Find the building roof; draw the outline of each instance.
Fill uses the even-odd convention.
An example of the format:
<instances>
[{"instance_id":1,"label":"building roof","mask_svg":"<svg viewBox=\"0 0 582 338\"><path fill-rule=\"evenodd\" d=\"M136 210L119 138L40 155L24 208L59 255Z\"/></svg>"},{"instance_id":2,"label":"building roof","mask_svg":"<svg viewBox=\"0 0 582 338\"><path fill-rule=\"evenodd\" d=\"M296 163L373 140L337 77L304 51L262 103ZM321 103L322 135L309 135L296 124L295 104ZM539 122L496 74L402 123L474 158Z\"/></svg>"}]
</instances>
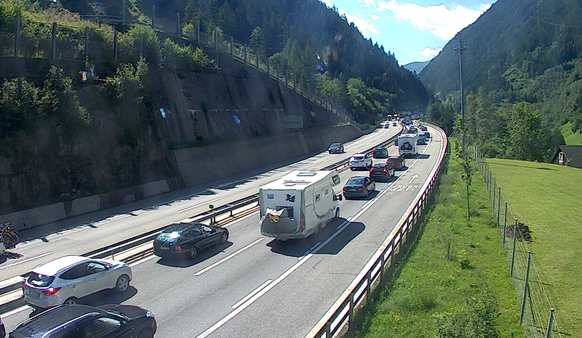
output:
<instances>
[{"instance_id":1,"label":"building roof","mask_svg":"<svg viewBox=\"0 0 582 338\"><path fill-rule=\"evenodd\" d=\"M573 167L582 168L582 145L575 146L561 145L560 146L556 153L553 157L551 163L557 163L557 159L559 152L563 153L565 160L565 164Z\"/></svg>"}]
</instances>

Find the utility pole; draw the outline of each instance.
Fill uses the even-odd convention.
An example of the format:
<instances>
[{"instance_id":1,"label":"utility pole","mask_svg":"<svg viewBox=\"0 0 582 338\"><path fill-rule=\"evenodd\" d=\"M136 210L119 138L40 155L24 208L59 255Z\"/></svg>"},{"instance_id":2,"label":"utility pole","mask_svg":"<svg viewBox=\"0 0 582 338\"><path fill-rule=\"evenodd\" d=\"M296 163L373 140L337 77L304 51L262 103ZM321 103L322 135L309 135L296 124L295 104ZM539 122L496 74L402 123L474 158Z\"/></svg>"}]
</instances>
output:
<instances>
[{"instance_id":1,"label":"utility pole","mask_svg":"<svg viewBox=\"0 0 582 338\"><path fill-rule=\"evenodd\" d=\"M463 46L461 32L459 32L458 39L458 47L453 49L459 52L459 63L460 85L460 94L461 120L462 142L462 158L465 159L466 153L466 139L465 122L464 99L463 75L462 69L463 51L467 48Z\"/></svg>"}]
</instances>

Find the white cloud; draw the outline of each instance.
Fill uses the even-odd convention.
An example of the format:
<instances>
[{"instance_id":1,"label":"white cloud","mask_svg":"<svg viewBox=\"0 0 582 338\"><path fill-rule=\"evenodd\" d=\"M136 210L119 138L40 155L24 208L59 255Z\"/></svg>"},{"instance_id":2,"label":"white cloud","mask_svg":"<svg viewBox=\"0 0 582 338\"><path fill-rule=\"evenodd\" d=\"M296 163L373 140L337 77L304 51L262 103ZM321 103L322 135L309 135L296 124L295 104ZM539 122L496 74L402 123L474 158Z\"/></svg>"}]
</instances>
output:
<instances>
[{"instance_id":1,"label":"white cloud","mask_svg":"<svg viewBox=\"0 0 582 338\"><path fill-rule=\"evenodd\" d=\"M371 15L371 19L367 20L357 16L348 13L342 10L338 10L338 14L345 16L348 22L353 23L360 31L365 38L369 38L371 36L371 32L379 34L379 32L376 26L371 22L379 18L375 15Z\"/></svg>"},{"instance_id":2,"label":"white cloud","mask_svg":"<svg viewBox=\"0 0 582 338\"><path fill-rule=\"evenodd\" d=\"M330 0L319 0L323 3L329 8L332 8L333 6L333 5Z\"/></svg>"},{"instance_id":3,"label":"white cloud","mask_svg":"<svg viewBox=\"0 0 582 338\"><path fill-rule=\"evenodd\" d=\"M375 4L376 0L357 0L358 3L364 3L364 4L367 10L368 7L376 7Z\"/></svg>"},{"instance_id":4,"label":"white cloud","mask_svg":"<svg viewBox=\"0 0 582 338\"><path fill-rule=\"evenodd\" d=\"M483 4L477 9L470 9L453 2L449 8L443 4L436 6L422 6L412 3L400 2L396 0L391 0L387 1L377 1L377 7L379 11L390 11L397 20L408 22L421 31L426 31L445 41L447 41L454 37L456 33L475 21L479 16L491 6L491 4Z\"/></svg>"},{"instance_id":5,"label":"white cloud","mask_svg":"<svg viewBox=\"0 0 582 338\"><path fill-rule=\"evenodd\" d=\"M442 49L443 48L431 49L427 47L427 48L418 52L417 53L421 55L424 59L425 60L430 60L439 54Z\"/></svg>"}]
</instances>

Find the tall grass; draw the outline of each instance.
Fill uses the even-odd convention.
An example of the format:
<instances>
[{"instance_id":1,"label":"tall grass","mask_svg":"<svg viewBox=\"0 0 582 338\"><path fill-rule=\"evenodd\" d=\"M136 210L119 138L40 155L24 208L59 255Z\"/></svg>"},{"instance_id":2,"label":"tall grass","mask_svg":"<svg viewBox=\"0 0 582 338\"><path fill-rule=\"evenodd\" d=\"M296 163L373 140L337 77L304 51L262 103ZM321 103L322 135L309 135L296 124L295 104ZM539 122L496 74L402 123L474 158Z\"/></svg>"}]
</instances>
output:
<instances>
[{"instance_id":1,"label":"tall grass","mask_svg":"<svg viewBox=\"0 0 582 338\"><path fill-rule=\"evenodd\" d=\"M502 240L496 227L485 185L479 177L474 177L470 186L471 220L467 220L466 186L462 176L465 172L458 156L458 140L451 139L452 150L447 172L443 175L434 206L429 210L416 243L402 262L398 262L399 270L395 274L396 278L386 286L371 313L367 314L363 327L356 335L363 337L523 337L524 333L519 324L519 309L513 285L509 276L506 256L502 248ZM478 175L478 167L472 163L474 175Z\"/></svg>"}]
</instances>

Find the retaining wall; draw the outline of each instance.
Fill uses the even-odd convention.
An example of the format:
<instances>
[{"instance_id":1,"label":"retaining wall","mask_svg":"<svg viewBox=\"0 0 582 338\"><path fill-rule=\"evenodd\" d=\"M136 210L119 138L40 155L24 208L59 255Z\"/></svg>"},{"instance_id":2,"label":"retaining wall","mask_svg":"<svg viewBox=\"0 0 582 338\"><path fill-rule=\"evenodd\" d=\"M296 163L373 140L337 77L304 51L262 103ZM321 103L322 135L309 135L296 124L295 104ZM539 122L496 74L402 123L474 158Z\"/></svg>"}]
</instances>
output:
<instances>
[{"instance_id":1,"label":"retaining wall","mask_svg":"<svg viewBox=\"0 0 582 338\"><path fill-rule=\"evenodd\" d=\"M265 167L288 160L301 157L306 157L311 154L325 150L333 142L346 142L359 137L364 133L350 125L333 128L316 129L243 140L238 141L184 149L173 151L181 176L147 183L106 193L84 197L72 200L21 211L0 216L0 222L12 221L17 230L22 230L25 223L27 228L55 222L61 220L133 202L139 200L213 180Z\"/></svg>"}]
</instances>

